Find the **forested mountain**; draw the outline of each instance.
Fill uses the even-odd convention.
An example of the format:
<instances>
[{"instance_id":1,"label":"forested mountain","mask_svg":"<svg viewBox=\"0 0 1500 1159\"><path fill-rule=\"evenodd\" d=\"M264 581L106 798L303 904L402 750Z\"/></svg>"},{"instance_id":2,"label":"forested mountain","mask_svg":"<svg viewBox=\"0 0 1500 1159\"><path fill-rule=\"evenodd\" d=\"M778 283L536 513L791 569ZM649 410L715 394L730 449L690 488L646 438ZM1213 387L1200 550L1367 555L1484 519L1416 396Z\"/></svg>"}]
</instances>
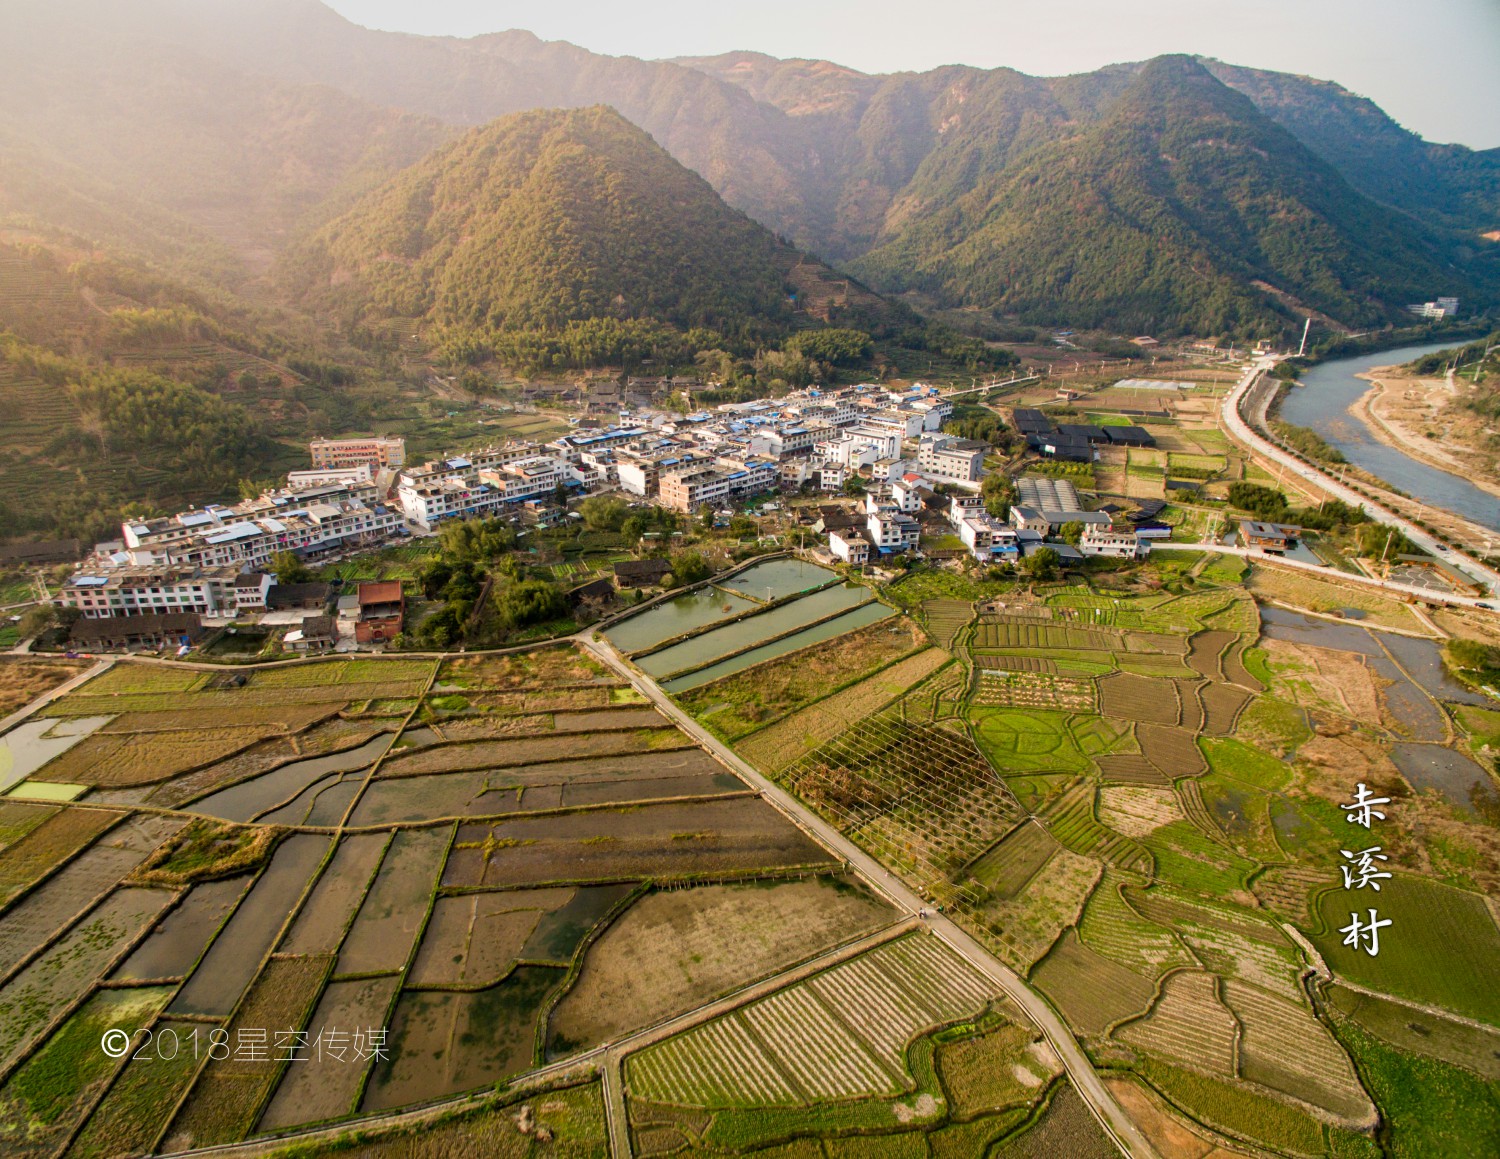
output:
<instances>
[{"instance_id":1,"label":"forested mountain","mask_svg":"<svg viewBox=\"0 0 1500 1159\"><path fill-rule=\"evenodd\" d=\"M801 256L743 213L730 209L704 180L684 167L611 108L520 113L469 132L396 177L321 230L287 259L286 282L303 302L380 316L416 316L447 326L492 330L552 328L591 318L654 319L685 329L701 326L736 336L739 330L783 331L791 319L785 277Z\"/></svg>"},{"instance_id":2,"label":"forested mountain","mask_svg":"<svg viewBox=\"0 0 1500 1159\"><path fill-rule=\"evenodd\" d=\"M1482 235L1500 228L1500 154L1426 143L1337 85L1206 61L1203 82L1241 91L1264 116L1251 135L1286 129L1259 169L1227 150L1200 150L1168 183L1203 179L1219 191L1274 176L1260 203L1306 202L1318 225L1309 262L1275 257L1295 231L1256 233L1253 189L1231 198L1239 225L1179 197L1167 208L1187 215L1169 229L1159 212L1147 223L1089 209L1091 203L1160 192L1137 166L1116 174L1106 165L1117 106L1148 64L1123 64L1063 79L957 66L875 77L823 61L779 60L748 53L662 62L605 56L515 30L464 40L363 30L314 0L131 0L13 0L0 15L2 107L13 126L69 162L101 145L95 175L174 209L259 261L300 228L312 227L455 130L528 109L610 105L757 222L826 261L879 276L885 286L921 286L944 304L968 303L1055 321L1092 321L1125 331L1141 320L1206 332L1221 324L1254 331L1286 322L1272 303L1299 300L1353 326L1397 316L1407 295L1457 294L1473 305L1497 301L1497 244ZM1024 184L1037 181L1064 197L1076 193L1043 159L1065 166L1068 183L1089 182L1078 208L1092 223L1088 251L1060 251L1013 237L966 273L963 261L935 263L943 230L1015 218ZM1135 298L1160 290L1173 298L1155 312L1121 300L1076 315L1089 279L1057 296L1059 269L1082 271L1138 246L1148 236L1168 245ZM1270 297L1230 282L1261 277L1284 294ZM1245 241L1257 233L1249 251L1224 261L1222 243ZM1403 212L1405 223L1375 211L1372 200ZM1251 119L1242 104L1233 117L1245 133ZM1211 303L1200 312L1182 310L1189 297Z\"/></svg>"},{"instance_id":3,"label":"forested mountain","mask_svg":"<svg viewBox=\"0 0 1500 1159\"><path fill-rule=\"evenodd\" d=\"M1260 109L1298 137L1308 147L1339 170L1354 187L1371 198L1423 218L1463 228L1492 230L1500 225L1500 148L1478 151L1461 146L1427 142L1399 125L1374 103L1331 82L1203 60L1203 64L1222 81L1251 98Z\"/></svg>"},{"instance_id":4,"label":"forested mountain","mask_svg":"<svg viewBox=\"0 0 1500 1159\"><path fill-rule=\"evenodd\" d=\"M879 289L919 289L944 301L989 306L1026 320L1171 333L1275 333L1293 320L1277 292L1324 314L1361 326L1378 325L1433 284L1451 284L1463 277L1435 256L1435 246L1405 218L1360 196L1327 164L1189 57L1163 57L1146 64L1096 120L1068 137L1034 148L958 193L940 172L915 179L907 194L929 208L900 226L892 240L852 264ZM1474 282L1464 277L1462 294L1472 295Z\"/></svg>"}]
</instances>

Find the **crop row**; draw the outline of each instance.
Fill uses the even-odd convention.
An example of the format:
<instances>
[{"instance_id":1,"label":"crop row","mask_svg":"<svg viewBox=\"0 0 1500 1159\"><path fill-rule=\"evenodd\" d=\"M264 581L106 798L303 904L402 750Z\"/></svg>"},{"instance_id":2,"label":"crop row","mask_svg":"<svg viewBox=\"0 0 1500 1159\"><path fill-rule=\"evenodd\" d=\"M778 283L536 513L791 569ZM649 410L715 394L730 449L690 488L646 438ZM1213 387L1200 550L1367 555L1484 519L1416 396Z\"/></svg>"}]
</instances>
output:
<instances>
[{"instance_id":1,"label":"crop row","mask_svg":"<svg viewBox=\"0 0 1500 1159\"><path fill-rule=\"evenodd\" d=\"M928 882L937 880L976 855L1019 816L1019 807L982 756L966 738L942 728L905 722L892 714L865 720L787 770L781 777L791 789L880 856L920 873Z\"/></svg>"},{"instance_id":2,"label":"crop row","mask_svg":"<svg viewBox=\"0 0 1500 1159\"><path fill-rule=\"evenodd\" d=\"M1001 620L987 618L975 628L973 646L977 648L1023 648L1044 651L1060 650L1111 651L1123 650L1123 640L1118 632L1009 619Z\"/></svg>"},{"instance_id":3,"label":"crop row","mask_svg":"<svg viewBox=\"0 0 1500 1159\"><path fill-rule=\"evenodd\" d=\"M1030 674L1011 675L987 669L973 698L973 703L996 706L1015 706L1092 713L1097 711L1094 682L1085 678L1047 678Z\"/></svg>"},{"instance_id":4,"label":"crop row","mask_svg":"<svg viewBox=\"0 0 1500 1159\"><path fill-rule=\"evenodd\" d=\"M1109 872L1090 898L1079 922L1079 933L1084 944L1105 956L1139 972L1155 977L1174 966L1190 964L1192 958L1170 931L1144 918L1128 905L1119 892L1119 878Z\"/></svg>"},{"instance_id":5,"label":"crop row","mask_svg":"<svg viewBox=\"0 0 1500 1159\"><path fill-rule=\"evenodd\" d=\"M1101 679L1098 684L1100 709L1105 715L1139 722L1177 725L1181 719L1181 704L1175 682L1125 673L1118 673Z\"/></svg>"},{"instance_id":6,"label":"crop row","mask_svg":"<svg viewBox=\"0 0 1500 1159\"><path fill-rule=\"evenodd\" d=\"M1102 825L1094 816L1094 786L1086 783L1074 788L1050 806L1047 815L1048 829L1057 841L1077 853L1097 856L1121 869L1149 872L1152 862L1150 853L1138 843Z\"/></svg>"},{"instance_id":7,"label":"crop row","mask_svg":"<svg viewBox=\"0 0 1500 1159\"><path fill-rule=\"evenodd\" d=\"M745 1009L741 1014L746 1023L766 1045L783 1069L803 1091L813 1098L836 1098L895 1090L897 1085L848 1027L836 1019L814 994L799 986L774 995Z\"/></svg>"},{"instance_id":8,"label":"crop row","mask_svg":"<svg viewBox=\"0 0 1500 1159\"><path fill-rule=\"evenodd\" d=\"M1237 1076L1236 1045L1239 1029L1237 1020L1218 998L1218 980L1211 974L1195 971L1182 971L1168 978L1155 1005L1146 1018L1125 1024L1114 1036L1127 1043L1180 1062L1230 1077Z\"/></svg>"},{"instance_id":9,"label":"crop row","mask_svg":"<svg viewBox=\"0 0 1500 1159\"><path fill-rule=\"evenodd\" d=\"M904 1086L906 1045L927 1028L978 1014L994 996L995 988L934 939L912 935L854 958L792 988L774 994L641 1052L629 1061L628 1078L632 1096L669 1104L711 1106L750 1106L890 1093Z\"/></svg>"}]
</instances>

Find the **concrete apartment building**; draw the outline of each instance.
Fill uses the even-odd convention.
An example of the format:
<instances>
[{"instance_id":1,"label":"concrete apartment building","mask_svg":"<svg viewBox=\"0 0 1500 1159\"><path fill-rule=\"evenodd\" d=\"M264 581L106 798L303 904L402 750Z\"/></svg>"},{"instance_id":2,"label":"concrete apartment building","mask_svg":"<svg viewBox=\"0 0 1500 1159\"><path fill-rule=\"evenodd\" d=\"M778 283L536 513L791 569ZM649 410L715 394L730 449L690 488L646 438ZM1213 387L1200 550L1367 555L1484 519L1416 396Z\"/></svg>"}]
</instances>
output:
<instances>
[{"instance_id":1,"label":"concrete apartment building","mask_svg":"<svg viewBox=\"0 0 1500 1159\"><path fill-rule=\"evenodd\" d=\"M368 465L397 468L405 465L405 440L400 437L375 436L367 438L329 439L314 439L309 445L313 469L333 469Z\"/></svg>"},{"instance_id":2,"label":"concrete apartment building","mask_svg":"<svg viewBox=\"0 0 1500 1159\"><path fill-rule=\"evenodd\" d=\"M780 473L777 464L768 460L747 459L741 462L717 459L714 466L701 466L661 476L658 495L662 506L684 513L694 512L704 504L714 507L728 501L776 488Z\"/></svg>"},{"instance_id":3,"label":"concrete apartment building","mask_svg":"<svg viewBox=\"0 0 1500 1159\"><path fill-rule=\"evenodd\" d=\"M288 473L287 480L289 489L298 491L328 486L345 485L374 485L376 469L370 462L353 466L293 471Z\"/></svg>"},{"instance_id":4,"label":"concrete apartment building","mask_svg":"<svg viewBox=\"0 0 1500 1159\"><path fill-rule=\"evenodd\" d=\"M923 435L918 444L917 466L919 470L929 476L961 482L977 482L983 474L983 459L989 448L984 442L939 435Z\"/></svg>"}]
</instances>

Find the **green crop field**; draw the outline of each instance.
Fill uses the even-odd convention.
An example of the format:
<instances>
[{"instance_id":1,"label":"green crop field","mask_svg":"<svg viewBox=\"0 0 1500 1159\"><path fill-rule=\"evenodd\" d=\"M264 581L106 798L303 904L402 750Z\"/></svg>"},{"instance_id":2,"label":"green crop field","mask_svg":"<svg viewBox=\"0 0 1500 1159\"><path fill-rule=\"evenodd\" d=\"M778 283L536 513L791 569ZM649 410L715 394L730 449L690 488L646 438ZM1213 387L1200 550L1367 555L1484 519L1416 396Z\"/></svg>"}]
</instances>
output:
<instances>
[{"instance_id":1,"label":"green crop field","mask_svg":"<svg viewBox=\"0 0 1500 1159\"><path fill-rule=\"evenodd\" d=\"M1087 771L1089 764L1073 737L1069 727L1069 717L1064 713L976 707L969 710L976 740L1001 774L1055 771Z\"/></svg>"},{"instance_id":2,"label":"green crop field","mask_svg":"<svg viewBox=\"0 0 1500 1159\"><path fill-rule=\"evenodd\" d=\"M1495 964L1500 961L1500 932L1482 897L1407 874L1399 874L1379 891L1332 889L1319 898L1318 913L1324 927L1313 938L1335 975L1378 991L1447 1009L1495 1025L1500 1025L1500 987L1495 986ZM1393 925L1381 929L1378 957L1342 944L1344 936L1337 931L1349 924L1352 911L1365 921L1372 906Z\"/></svg>"},{"instance_id":3,"label":"green crop field","mask_svg":"<svg viewBox=\"0 0 1500 1159\"><path fill-rule=\"evenodd\" d=\"M1285 763L1239 740L1229 739L1205 738L1202 747L1213 771L1255 787L1272 791L1285 788L1292 779L1291 771Z\"/></svg>"},{"instance_id":4,"label":"green crop field","mask_svg":"<svg viewBox=\"0 0 1500 1159\"><path fill-rule=\"evenodd\" d=\"M1371 1033L1341 1017L1332 1021L1336 1035L1355 1060L1361 1076L1382 1111L1386 1123L1382 1138L1386 1154L1399 1159L1427 1159L1438 1156L1462 1157L1500 1154L1500 1083L1487 1082L1464 1068L1397 1050Z\"/></svg>"}]
</instances>

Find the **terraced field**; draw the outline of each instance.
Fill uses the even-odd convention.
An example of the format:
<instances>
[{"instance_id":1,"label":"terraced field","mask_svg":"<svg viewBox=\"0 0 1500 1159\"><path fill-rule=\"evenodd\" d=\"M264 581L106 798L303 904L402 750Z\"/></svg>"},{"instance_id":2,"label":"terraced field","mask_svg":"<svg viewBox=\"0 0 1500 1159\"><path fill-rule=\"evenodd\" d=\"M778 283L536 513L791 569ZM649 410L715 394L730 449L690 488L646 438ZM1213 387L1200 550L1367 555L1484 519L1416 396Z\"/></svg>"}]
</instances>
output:
<instances>
[{"instance_id":1,"label":"terraced field","mask_svg":"<svg viewBox=\"0 0 1500 1159\"><path fill-rule=\"evenodd\" d=\"M256 671L240 687L203 672L122 664L54 704L10 745L38 745L28 784L72 784L80 795L67 804L0 803L0 1085L45 1071L56 1095L35 1138L50 1147L75 1134L90 1154L210 1145L488 1088L577 1048L566 1035L641 1004L619 1004L597 983L620 965L589 968L606 930L627 928L635 908L659 896L692 937L650 939L659 973L699 972L699 985L653 991L661 1017L675 1014L888 923L890 908L849 880L826 852L592 660L568 647L450 661L363 658ZM211 1031L255 1049L159 1064L116 1063L90 1046L87 1065L56 1068L103 1008L138 1011L129 1030L207 1045ZM872 1054L851 1072L843 1038L820 1037L823 1060L796 1087L829 1095L897 1081ZM809 987L756 1011L755 1035L793 1035L822 1002ZM779 919L762 957L746 952L773 912ZM269 1029L305 1044L294 1063ZM369 716L371 702L403 704L400 716ZM149 798L178 810L165 815L136 809ZM907 967L903 950L884 967L895 978Z\"/></svg>"}]
</instances>

